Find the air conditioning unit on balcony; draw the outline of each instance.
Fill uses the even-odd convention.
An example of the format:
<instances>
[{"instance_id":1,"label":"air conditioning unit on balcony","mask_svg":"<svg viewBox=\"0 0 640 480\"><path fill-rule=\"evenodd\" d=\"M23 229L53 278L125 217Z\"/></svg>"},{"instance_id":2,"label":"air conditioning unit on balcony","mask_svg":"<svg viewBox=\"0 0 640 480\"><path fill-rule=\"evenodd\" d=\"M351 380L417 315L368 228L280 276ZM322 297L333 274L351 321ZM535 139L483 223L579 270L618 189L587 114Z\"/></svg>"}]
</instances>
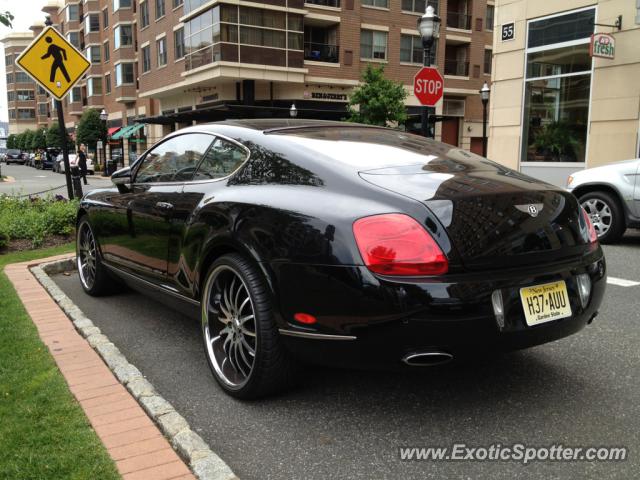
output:
<instances>
[{"instance_id":1,"label":"air conditioning unit on balcony","mask_svg":"<svg viewBox=\"0 0 640 480\"><path fill-rule=\"evenodd\" d=\"M445 98L443 101L443 116L449 116L464 117L465 111L465 99L449 99Z\"/></svg>"}]
</instances>

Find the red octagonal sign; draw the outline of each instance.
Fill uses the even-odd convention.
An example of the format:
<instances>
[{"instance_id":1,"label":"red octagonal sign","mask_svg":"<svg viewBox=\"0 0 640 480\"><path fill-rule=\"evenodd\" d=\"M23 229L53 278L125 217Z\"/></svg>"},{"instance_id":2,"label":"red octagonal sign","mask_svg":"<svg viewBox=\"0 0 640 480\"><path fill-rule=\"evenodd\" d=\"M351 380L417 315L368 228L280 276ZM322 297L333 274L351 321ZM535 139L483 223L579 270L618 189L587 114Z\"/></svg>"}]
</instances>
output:
<instances>
[{"instance_id":1,"label":"red octagonal sign","mask_svg":"<svg viewBox=\"0 0 640 480\"><path fill-rule=\"evenodd\" d=\"M443 78L436 68L428 67L424 67L414 76L414 93L422 105L429 106L434 106L443 97L444 82Z\"/></svg>"}]
</instances>

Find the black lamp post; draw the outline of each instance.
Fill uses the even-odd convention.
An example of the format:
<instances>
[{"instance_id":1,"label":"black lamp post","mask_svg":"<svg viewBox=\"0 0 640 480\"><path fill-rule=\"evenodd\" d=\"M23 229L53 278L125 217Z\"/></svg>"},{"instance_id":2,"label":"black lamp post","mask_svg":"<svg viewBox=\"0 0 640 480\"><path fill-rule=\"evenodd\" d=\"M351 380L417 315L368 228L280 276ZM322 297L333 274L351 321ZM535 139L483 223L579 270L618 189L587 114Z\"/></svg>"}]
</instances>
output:
<instances>
[{"instance_id":1,"label":"black lamp post","mask_svg":"<svg viewBox=\"0 0 640 480\"><path fill-rule=\"evenodd\" d=\"M106 148L107 138L107 125L108 115L106 110L102 109L100 113L100 119L103 123L103 171L102 176L108 176L107 157L106 152L107 152Z\"/></svg>"},{"instance_id":2,"label":"black lamp post","mask_svg":"<svg viewBox=\"0 0 640 480\"><path fill-rule=\"evenodd\" d=\"M483 126L482 147L483 157L487 157L487 105L489 100L490 94L490 89L486 81L479 92L483 106Z\"/></svg>"},{"instance_id":3,"label":"black lamp post","mask_svg":"<svg viewBox=\"0 0 640 480\"><path fill-rule=\"evenodd\" d=\"M423 66L431 66L432 48L435 41L439 36L441 21L440 17L436 15L433 6L428 5L425 13L422 17L418 19L418 29L422 37L422 42L424 51L423 62ZM422 135L426 137L432 137L429 130L430 116L436 112L434 107L424 106L422 110Z\"/></svg>"},{"instance_id":4,"label":"black lamp post","mask_svg":"<svg viewBox=\"0 0 640 480\"><path fill-rule=\"evenodd\" d=\"M295 103L292 103L289 112L291 118L296 118L298 114L297 107L296 109Z\"/></svg>"}]
</instances>

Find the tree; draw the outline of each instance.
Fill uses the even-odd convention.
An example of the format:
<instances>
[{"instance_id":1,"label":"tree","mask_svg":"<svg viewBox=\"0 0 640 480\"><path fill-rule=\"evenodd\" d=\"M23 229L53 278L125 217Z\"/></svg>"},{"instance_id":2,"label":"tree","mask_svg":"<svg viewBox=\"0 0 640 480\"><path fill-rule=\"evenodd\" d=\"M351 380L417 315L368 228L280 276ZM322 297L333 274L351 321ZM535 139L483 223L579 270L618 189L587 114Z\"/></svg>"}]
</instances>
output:
<instances>
[{"instance_id":1,"label":"tree","mask_svg":"<svg viewBox=\"0 0 640 480\"><path fill-rule=\"evenodd\" d=\"M90 149L95 149L97 141L101 140L106 137L107 132L105 124L100 118L100 112L96 109L88 109L81 115L76 132L76 139L79 144L85 143Z\"/></svg>"},{"instance_id":2,"label":"tree","mask_svg":"<svg viewBox=\"0 0 640 480\"><path fill-rule=\"evenodd\" d=\"M42 127L35 131L32 137L31 142L30 148L33 150L43 149L43 150L47 148L46 135L46 128Z\"/></svg>"},{"instance_id":3,"label":"tree","mask_svg":"<svg viewBox=\"0 0 640 480\"><path fill-rule=\"evenodd\" d=\"M10 134L7 139L7 149L15 149L19 148L17 141L17 135L13 134Z\"/></svg>"},{"instance_id":4,"label":"tree","mask_svg":"<svg viewBox=\"0 0 640 480\"><path fill-rule=\"evenodd\" d=\"M58 148L62 148L61 137L61 130L59 125L57 122L52 124L47 131L46 136L46 143L48 147ZM67 144L71 149L73 142L68 134L65 129L67 137Z\"/></svg>"},{"instance_id":5,"label":"tree","mask_svg":"<svg viewBox=\"0 0 640 480\"><path fill-rule=\"evenodd\" d=\"M363 84L356 88L351 97L349 103L350 117L348 121L374 125L387 126L391 123L403 123L407 117L404 103L407 93L402 84L384 77L384 66L377 68L368 65L362 76Z\"/></svg>"},{"instance_id":6,"label":"tree","mask_svg":"<svg viewBox=\"0 0 640 480\"><path fill-rule=\"evenodd\" d=\"M27 129L22 133L21 144L21 149L24 150L31 150L31 145L34 134L33 130Z\"/></svg>"},{"instance_id":7,"label":"tree","mask_svg":"<svg viewBox=\"0 0 640 480\"><path fill-rule=\"evenodd\" d=\"M0 13L0 23L10 28L12 28L12 21L14 20L14 16L8 11L3 12L5 13Z\"/></svg>"}]
</instances>

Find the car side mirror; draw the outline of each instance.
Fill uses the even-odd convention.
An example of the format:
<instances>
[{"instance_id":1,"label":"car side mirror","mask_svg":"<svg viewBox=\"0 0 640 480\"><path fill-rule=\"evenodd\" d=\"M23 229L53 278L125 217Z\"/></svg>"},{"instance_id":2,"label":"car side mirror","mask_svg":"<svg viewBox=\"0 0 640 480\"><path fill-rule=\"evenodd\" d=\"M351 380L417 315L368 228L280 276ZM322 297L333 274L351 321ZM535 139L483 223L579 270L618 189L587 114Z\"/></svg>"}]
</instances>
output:
<instances>
[{"instance_id":1,"label":"car side mirror","mask_svg":"<svg viewBox=\"0 0 640 480\"><path fill-rule=\"evenodd\" d=\"M112 183L116 186L121 193L129 191L132 181L132 175L131 168L128 166L114 172L111 176Z\"/></svg>"}]
</instances>

